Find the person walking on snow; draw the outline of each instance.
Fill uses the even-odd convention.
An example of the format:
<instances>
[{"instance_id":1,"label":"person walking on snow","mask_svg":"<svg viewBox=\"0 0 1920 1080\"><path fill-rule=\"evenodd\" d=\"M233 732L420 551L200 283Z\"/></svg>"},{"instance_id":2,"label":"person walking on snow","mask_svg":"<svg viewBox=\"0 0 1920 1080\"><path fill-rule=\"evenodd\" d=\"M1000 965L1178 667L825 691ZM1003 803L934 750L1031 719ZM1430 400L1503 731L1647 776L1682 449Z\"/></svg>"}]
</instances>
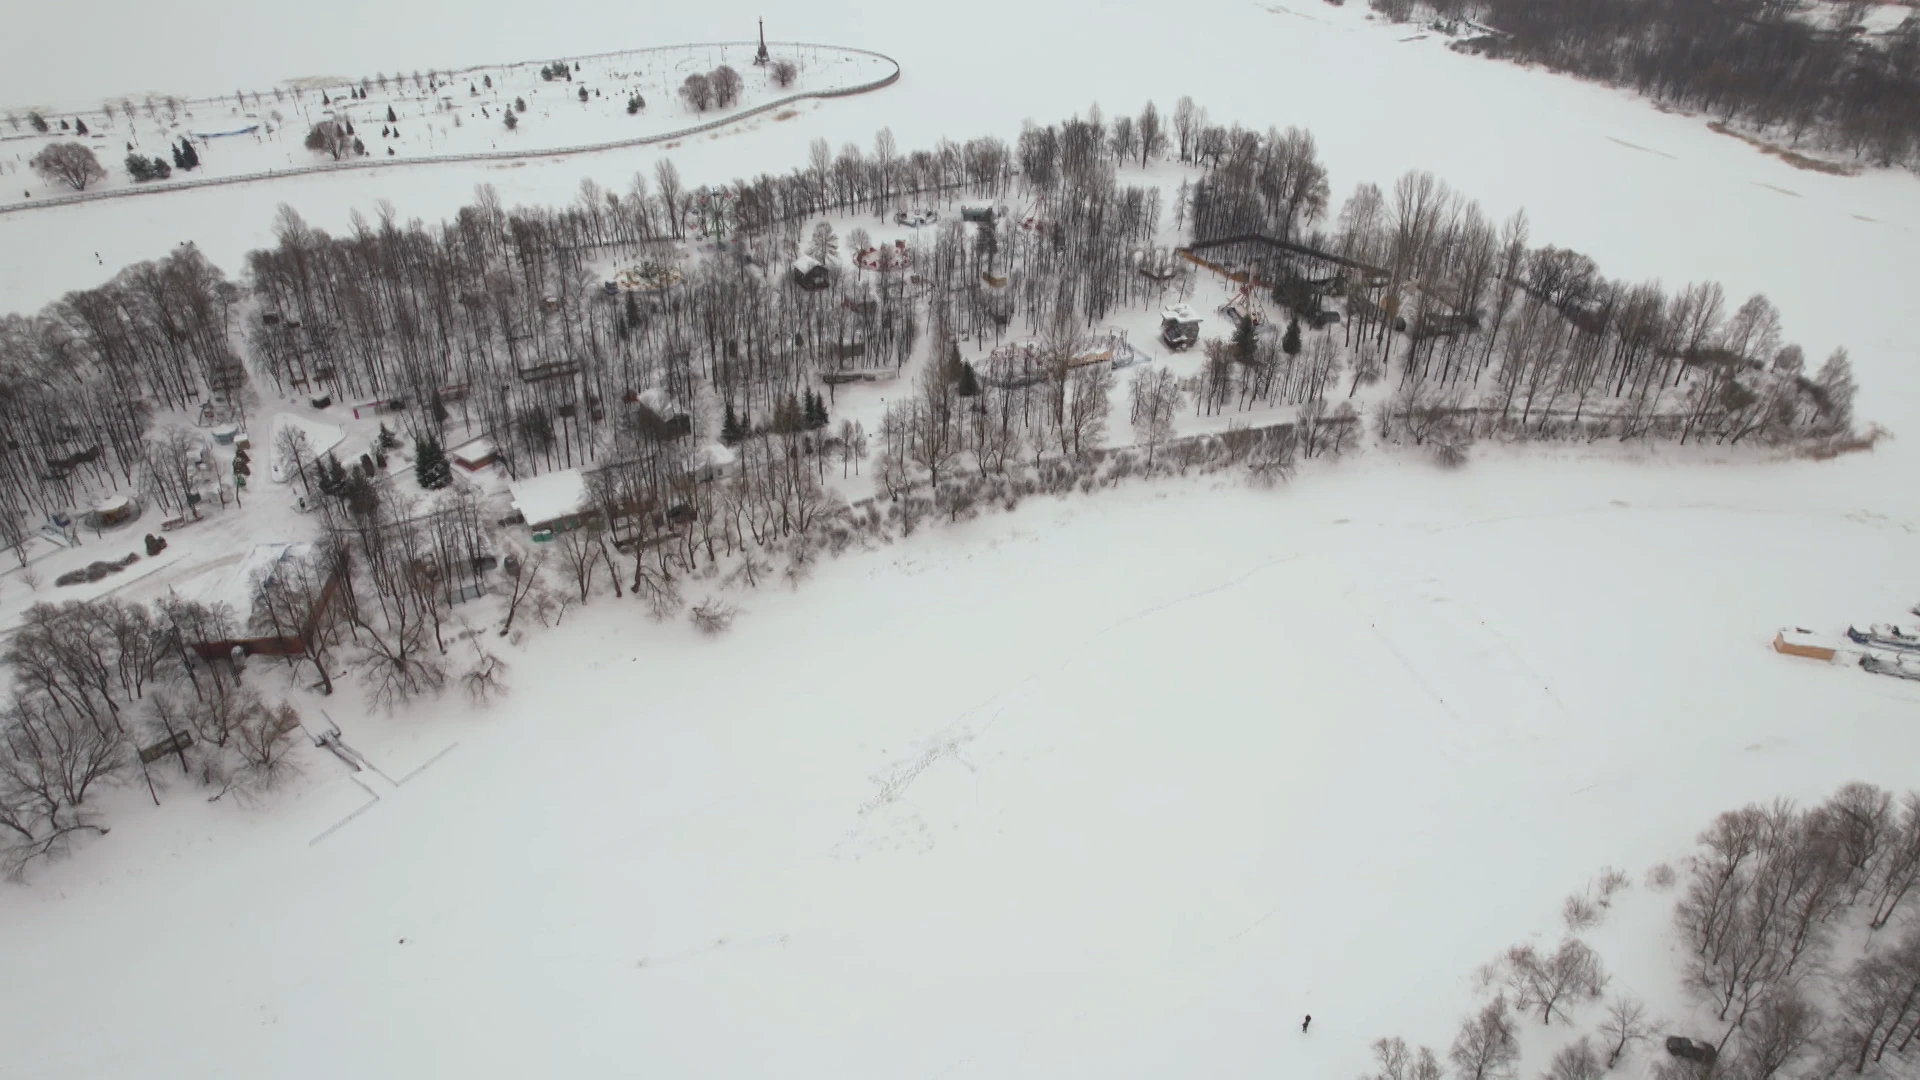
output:
<instances>
[{"instance_id":1,"label":"person walking on snow","mask_svg":"<svg viewBox=\"0 0 1920 1080\"><path fill-rule=\"evenodd\" d=\"M1307 1032L1312 1020L1312 1016L1309 1014L1304 1017L1301 1029L1303 1033Z\"/></svg>"}]
</instances>

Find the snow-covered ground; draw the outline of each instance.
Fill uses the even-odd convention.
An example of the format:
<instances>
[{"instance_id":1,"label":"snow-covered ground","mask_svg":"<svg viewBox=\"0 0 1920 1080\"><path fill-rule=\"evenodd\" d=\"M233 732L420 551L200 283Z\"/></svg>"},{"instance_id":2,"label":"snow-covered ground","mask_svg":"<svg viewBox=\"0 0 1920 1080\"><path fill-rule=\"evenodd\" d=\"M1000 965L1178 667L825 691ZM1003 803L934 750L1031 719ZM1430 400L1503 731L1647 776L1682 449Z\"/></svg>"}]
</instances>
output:
<instances>
[{"instance_id":1,"label":"snow-covered ground","mask_svg":"<svg viewBox=\"0 0 1920 1080\"><path fill-rule=\"evenodd\" d=\"M1772 653L1774 629L1895 618L1920 596L1912 432L1920 430L1920 354L1907 325L1920 191L1910 176L1807 174L1623 94L1400 39L1353 3L1113 4L1100 14L996 3L890 14L834 0L787 34L886 51L906 73L890 92L743 126L669 151L693 184L802 163L809 139L866 142L888 124L905 150L1084 109L1193 95L1220 119L1312 128L1343 196L1353 183L1426 167L1502 216L1526 205L1536 241L1583 249L1616 276L1722 280L1731 296L1768 292L1811 357L1849 345L1862 383L1859 412L1896 432L1873 453L1815 465L1561 448L1485 454L1459 474L1377 452L1318 468L1275 494L1198 476L1052 500L827 563L803 586L753 592L732 635L709 641L604 597L510 649L512 697L482 713L454 697L392 716L366 713L352 692L317 701L380 772L356 776L316 753L300 783L257 807L209 804L183 783L154 811L143 789L112 795L112 833L0 896L0 953L17 976L0 984L6 1076L817 1075L1356 1076L1382 1034L1443 1047L1472 1000L1468 974L1507 944L1557 935L1559 901L1608 863L1632 874L1683 854L1712 813L1749 800L1822 797L1848 779L1913 787L1920 686ZM490 181L511 201L567 201L585 175L614 186L661 155L635 149L516 168L397 169L0 216L0 300L28 309L190 237L233 274L284 200L329 230L384 197L404 216L439 217ZM499 24L425 4L395 11L349 2L304 34L199 58L183 93L265 84L305 70L375 70L499 54ZM1679 1027L1687 1014L1663 936L1670 899L1636 886L1593 940L1615 978ZM212 0L183 11L127 13L113 80L171 86L168 50L241 16ZM106 77L50 28L0 68L0 100L73 99ZM582 53L607 40L615 6L591 3L514 21L514 52ZM207 574L246 549L238 514L176 534ZM713 12L673 10L648 34L713 37ZM262 529L297 530L288 489L262 484ZM1566 1034L1529 1023L1529 1073Z\"/></svg>"},{"instance_id":2,"label":"snow-covered ground","mask_svg":"<svg viewBox=\"0 0 1920 1080\"><path fill-rule=\"evenodd\" d=\"M54 974L6 989L9 1065L21 1076L593 1075L879 1074L921 1076L1161 1075L1203 1064L1212 1075L1356 1075L1375 1035L1445 1044L1474 966L1516 940L1555 933L1559 900L1608 863L1633 873L1682 853L1711 813L1747 797L1822 796L1845 779L1910 782L1920 688L1772 653L1773 625L1891 613L1920 587L1910 533L1831 496L1781 510L1778 468L1483 463L1463 474L1363 459L1274 495L1189 479L1026 508L827 565L802 589L754 594L733 636L717 644L602 600L513 654L515 697L479 715L451 701L387 718L324 705L381 773L352 784L332 758L314 756L303 787L254 810L207 804L182 785L153 813L125 792L113 834L0 898L9 968ZM1595 943L1618 978L1669 1017L1683 1016L1659 934L1670 899L1635 890Z\"/></svg>"}]
</instances>

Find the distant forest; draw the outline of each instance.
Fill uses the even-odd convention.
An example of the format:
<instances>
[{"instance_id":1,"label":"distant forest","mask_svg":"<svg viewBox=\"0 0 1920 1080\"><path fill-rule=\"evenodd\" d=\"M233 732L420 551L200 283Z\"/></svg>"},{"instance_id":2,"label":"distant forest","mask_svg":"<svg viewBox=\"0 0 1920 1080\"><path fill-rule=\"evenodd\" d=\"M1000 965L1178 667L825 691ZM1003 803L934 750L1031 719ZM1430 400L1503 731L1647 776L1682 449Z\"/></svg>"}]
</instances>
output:
<instances>
[{"instance_id":1,"label":"distant forest","mask_svg":"<svg viewBox=\"0 0 1920 1080\"><path fill-rule=\"evenodd\" d=\"M1869 5L1858 0L1824 11L1790 0L1483 0L1371 0L1374 9L1403 22L1425 7L1441 20L1475 20L1491 31L1456 47L1500 58L1539 63L1557 70L1636 90L1658 101L1711 113L1719 119L1883 166L1920 163L1920 15L1911 15L1892 33L1871 36L1860 25Z\"/></svg>"}]
</instances>

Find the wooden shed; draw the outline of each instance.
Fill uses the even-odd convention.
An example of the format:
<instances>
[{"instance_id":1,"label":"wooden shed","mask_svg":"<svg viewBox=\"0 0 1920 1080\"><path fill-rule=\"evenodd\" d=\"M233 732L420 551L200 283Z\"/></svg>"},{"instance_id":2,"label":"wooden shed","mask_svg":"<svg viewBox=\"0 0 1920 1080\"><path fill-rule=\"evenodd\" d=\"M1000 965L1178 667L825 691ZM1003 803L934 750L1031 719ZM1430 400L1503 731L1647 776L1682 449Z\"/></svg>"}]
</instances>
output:
<instances>
[{"instance_id":1,"label":"wooden shed","mask_svg":"<svg viewBox=\"0 0 1920 1080\"><path fill-rule=\"evenodd\" d=\"M803 256L792 263L791 276L795 284L804 289L815 291L826 288L831 283L827 267L813 258Z\"/></svg>"},{"instance_id":2,"label":"wooden shed","mask_svg":"<svg viewBox=\"0 0 1920 1080\"><path fill-rule=\"evenodd\" d=\"M1802 628L1784 628L1777 632L1772 646L1779 653L1824 661L1833 661L1838 650L1838 644L1831 639Z\"/></svg>"}]
</instances>

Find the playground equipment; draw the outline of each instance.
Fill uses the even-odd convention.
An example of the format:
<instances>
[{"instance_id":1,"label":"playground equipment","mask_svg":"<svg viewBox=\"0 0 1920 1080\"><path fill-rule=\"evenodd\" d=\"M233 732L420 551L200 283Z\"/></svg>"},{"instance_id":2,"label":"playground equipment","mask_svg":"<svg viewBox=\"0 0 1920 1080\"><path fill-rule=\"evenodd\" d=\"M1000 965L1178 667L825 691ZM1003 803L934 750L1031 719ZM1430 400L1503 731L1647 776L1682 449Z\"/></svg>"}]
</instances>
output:
<instances>
[{"instance_id":1,"label":"playground equipment","mask_svg":"<svg viewBox=\"0 0 1920 1080\"><path fill-rule=\"evenodd\" d=\"M903 240L895 240L891 246L885 245L863 249L855 255L855 263L863 270L894 270L912 267L912 251Z\"/></svg>"},{"instance_id":2,"label":"playground equipment","mask_svg":"<svg viewBox=\"0 0 1920 1080\"><path fill-rule=\"evenodd\" d=\"M1254 281L1249 274L1241 283L1232 298L1218 308L1218 313L1229 318L1237 327L1242 324L1249 323L1256 327L1264 324L1265 318L1260 306Z\"/></svg>"}]
</instances>

